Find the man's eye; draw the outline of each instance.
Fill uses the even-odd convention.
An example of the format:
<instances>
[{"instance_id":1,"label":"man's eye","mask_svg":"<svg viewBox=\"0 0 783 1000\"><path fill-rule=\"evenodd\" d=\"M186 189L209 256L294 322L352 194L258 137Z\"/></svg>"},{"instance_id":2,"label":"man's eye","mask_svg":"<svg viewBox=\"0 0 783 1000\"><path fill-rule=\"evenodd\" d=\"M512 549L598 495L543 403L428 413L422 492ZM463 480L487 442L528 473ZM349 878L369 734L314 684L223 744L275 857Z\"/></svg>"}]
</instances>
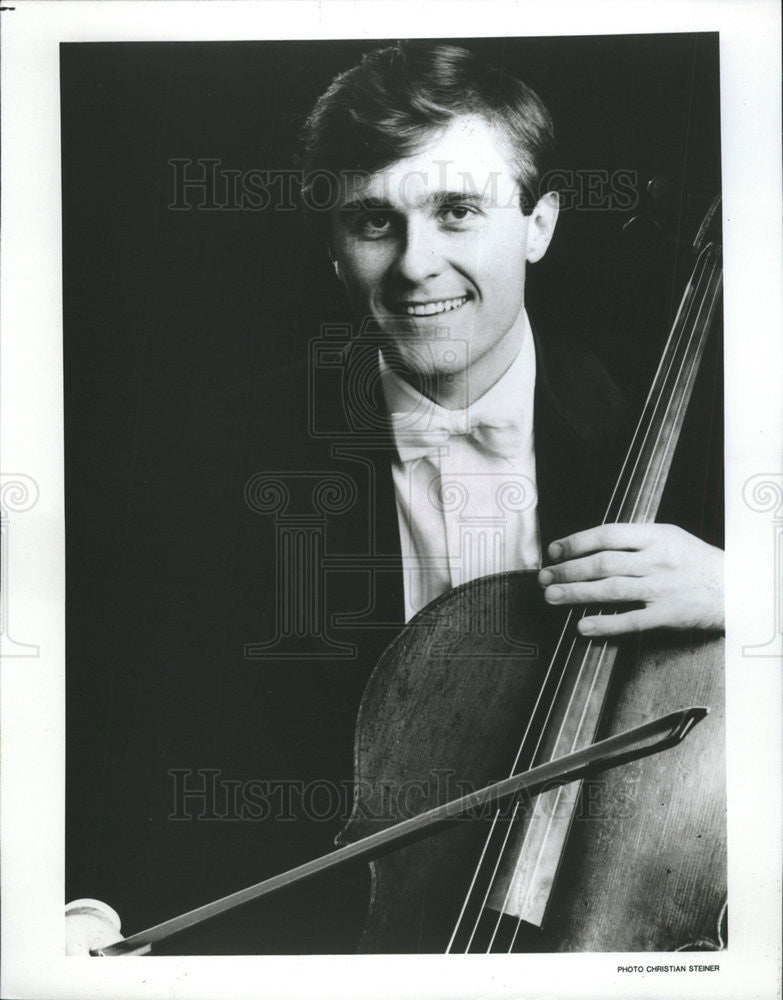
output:
<instances>
[{"instance_id":1,"label":"man's eye","mask_svg":"<svg viewBox=\"0 0 783 1000\"><path fill-rule=\"evenodd\" d=\"M377 212L365 215L361 220L360 225L361 230L367 235L372 236L384 235L392 229L392 219L390 214Z\"/></svg>"},{"instance_id":2,"label":"man's eye","mask_svg":"<svg viewBox=\"0 0 783 1000\"><path fill-rule=\"evenodd\" d=\"M442 219L446 222L458 223L463 222L475 214L475 210L468 206L456 204L444 207L441 214Z\"/></svg>"}]
</instances>

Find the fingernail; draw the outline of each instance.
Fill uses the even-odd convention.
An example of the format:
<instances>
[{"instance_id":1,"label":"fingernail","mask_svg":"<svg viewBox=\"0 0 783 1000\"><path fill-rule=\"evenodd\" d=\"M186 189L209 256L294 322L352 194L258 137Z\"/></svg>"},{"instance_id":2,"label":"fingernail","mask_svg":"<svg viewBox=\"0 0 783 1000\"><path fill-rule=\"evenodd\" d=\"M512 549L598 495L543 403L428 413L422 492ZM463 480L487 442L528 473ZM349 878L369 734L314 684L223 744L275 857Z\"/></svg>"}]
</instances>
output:
<instances>
[{"instance_id":1,"label":"fingernail","mask_svg":"<svg viewBox=\"0 0 783 1000\"><path fill-rule=\"evenodd\" d=\"M546 585L552 582L554 578L554 574L548 570L542 570L539 574L539 581L542 585Z\"/></svg>"},{"instance_id":2,"label":"fingernail","mask_svg":"<svg viewBox=\"0 0 783 1000\"><path fill-rule=\"evenodd\" d=\"M561 556L563 551L562 546L558 543L553 543L548 547L548 552L551 558L555 559L559 559Z\"/></svg>"},{"instance_id":3,"label":"fingernail","mask_svg":"<svg viewBox=\"0 0 783 1000\"><path fill-rule=\"evenodd\" d=\"M581 634L591 634L595 632L595 625L592 621L588 620L583 620L579 622L578 628Z\"/></svg>"},{"instance_id":4,"label":"fingernail","mask_svg":"<svg viewBox=\"0 0 783 1000\"><path fill-rule=\"evenodd\" d=\"M562 588L556 586L550 588L546 591L546 595L548 599L552 601L556 601L560 600L563 596L563 592Z\"/></svg>"}]
</instances>

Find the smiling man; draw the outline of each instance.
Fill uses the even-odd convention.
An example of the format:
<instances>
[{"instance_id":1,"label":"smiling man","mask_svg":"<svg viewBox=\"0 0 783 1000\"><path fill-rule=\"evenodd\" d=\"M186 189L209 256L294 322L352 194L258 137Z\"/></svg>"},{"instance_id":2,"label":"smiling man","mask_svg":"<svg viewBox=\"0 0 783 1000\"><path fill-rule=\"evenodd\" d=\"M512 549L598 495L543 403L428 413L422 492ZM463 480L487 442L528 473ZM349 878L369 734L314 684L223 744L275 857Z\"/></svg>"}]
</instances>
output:
<instances>
[{"instance_id":1,"label":"smiling man","mask_svg":"<svg viewBox=\"0 0 783 1000\"><path fill-rule=\"evenodd\" d=\"M519 207L519 185L512 167L512 152L505 134L480 114L461 114L423 139L423 148L356 184L334 214L332 237L333 252L355 314L373 317L390 336L384 352L398 361L410 380L429 376L428 386L436 401L448 409L463 408L477 400L498 381L517 356L526 338L524 295L526 264L543 256L553 232L557 214L557 196L545 195L526 216Z\"/></svg>"},{"instance_id":2,"label":"smiling man","mask_svg":"<svg viewBox=\"0 0 783 1000\"><path fill-rule=\"evenodd\" d=\"M449 587L492 572L536 568L547 600L554 604L633 604L619 614L584 616L578 626L585 635L614 634L660 627L722 629L722 552L672 525L597 525L600 488L609 494L609 455L616 455L628 425L616 388L583 346L529 320L525 307L526 267L542 258L554 234L559 197L546 186L555 144L552 123L540 99L522 83L489 67L467 50L445 44L411 43L376 51L334 81L309 117L306 132L309 175L338 177L339 196L324 227L335 269L358 319L374 324L381 342L380 372L397 449L393 472L404 568L406 619ZM573 435L564 446L551 427L566 423L582 438L581 454L572 462ZM543 526L570 527L565 537L552 536ZM516 503L503 502L503 484L516 491ZM548 503L565 516L549 521ZM448 500L449 488L461 498L456 506ZM594 501L590 515L583 500L587 493Z\"/></svg>"},{"instance_id":3,"label":"smiling man","mask_svg":"<svg viewBox=\"0 0 783 1000\"><path fill-rule=\"evenodd\" d=\"M394 774L388 803L400 817L427 796L441 802L475 780L462 762L428 753L423 734L454 735L473 760L501 730L497 707L535 723L539 637L519 648L517 620L502 634L455 614L457 639L478 632L498 640L509 685L490 669L462 702L460 679L475 677L472 657L440 657L441 673L423 656L421 672L438 687L434 711L424 712L415 685L398 684L400 708L388 740L368 723L367 701L387 674L372 669L408 621L462 584L506 571L529 570L552 605L612 604L620 613L579 617L579 629L620 633L659 628L722 627L721 551L675 525L600 524L633 427L633 411L580 330L530 303L530 278L561 233L568 202L548 186L557 162L550 114L529 87L457 45L419 41L378 48L331 82L304 123L305 204L318 233L321 270L292 266L301 253L290 215L244 218L211 212L138 231L145 247L167 246L160 259L180 262L183 239L205 266L202 272L186 257L191 323L202 308L199 282L212 282L191 363L171 317L185 299L168 268L159 278L176 302L159 311L140 355L133 315L124 344L106 327L104 349L95 354L105 304L85 276L101 272L104 239L84 239L82 226L101 176L116 176L101 158L89 168L73 148L108 148L117 101L171 90L191 113L191 86L170 86L179 60L216 95L208 47L179 47L160 61L160 88L134 88L139 62L117 70L110 52L99 57L99 76L75 74L65 108L71 160L64 174L65 259L82 261L64 272L68 371L69 661L70 899L104 897L132 931L280 873L329 851L351 815L354 793L373 779L373 765L353 763L369 745L385 763L407 747L422 769ZM368 872L363 865L314 878L305 891L275 894L239 920L156 945L155 952L342 953L355 951L367 916ZM662 57L674 42L651 42L645 101L624 101L626 118L606 125L621 136L664 94L675 94L646 142L629 142L633 164L648 162L678 121L675 146L691 152L693 93L677 92L696 72L694 39L683 38L676 74ZM426 839L427 876L396 926L406 937L397 950L442 951L445 922L428 916L472 871L437 881L430 860L452 850ZM635 859L658 942L658 913L674 913L670 940L681 946L678 897L665 867L652 876ZM624 818L645 825L633 769L605 823L573 823L603 851L604 833ZM243 50L260 89L321 49L309 43L278 63L265 48ZM706 847L712 872L721 869L720 843L696 830L690 841L655 799L668 844ZM691 464L687 502L670 504L698 532L706 495L702 468ZM619 41L604 87L621 88L641 43ZM346 322L344 302L299 308L306 297L321 299L324 279L345 292L354 320ZM275 338L298 353L302 329L313 335L308 356L276 368ZM115 99L93 106L84 121L84 97L119 73ZM262 283L241 280L248 254L240 229L260 254ZM116 778L99 796L85 779L97 759ZM229 311L215 264L224 252L238 307ZM226 121L255 150L259 116ZM722 776L720 754L704 752L692 775ZM582 73L607 52L607 39L587 40ZM242 96L247 80L228 57L220 63ZM106 383L142 392L131 411ZM492 44L513 62L535 47ZM719 919L706 904L699 947ZM272 108L270 130L293 113L287 103ZM138 265L133 284L149 296L147 265ZM138 158L125 156L130 173L122 190L134 191ZM97 418L90 365L96 358L101 402ZM576 69L557 85L564 99L580 77ZM147 161L159 164L159 134L154 128ZM631 726L654 712L633 702ZM590 820L606 800L583 796ZM65 63L98 57L78 45ZM247 339L225 331L247 316ZM497 746L497 774L515 753ZM142 100L138 111L146 126L157 118ZM365 817L392 818L386 801ZM656 648L660 635L627 643ZM99 310L90 323L77 303ZM584 131L591 140L603 106ZM557 293L571 296L567 272ZM630 676L617 665L617 689ZM201 136L201 108L190 120Z\"/></svg>"}]
</instances>

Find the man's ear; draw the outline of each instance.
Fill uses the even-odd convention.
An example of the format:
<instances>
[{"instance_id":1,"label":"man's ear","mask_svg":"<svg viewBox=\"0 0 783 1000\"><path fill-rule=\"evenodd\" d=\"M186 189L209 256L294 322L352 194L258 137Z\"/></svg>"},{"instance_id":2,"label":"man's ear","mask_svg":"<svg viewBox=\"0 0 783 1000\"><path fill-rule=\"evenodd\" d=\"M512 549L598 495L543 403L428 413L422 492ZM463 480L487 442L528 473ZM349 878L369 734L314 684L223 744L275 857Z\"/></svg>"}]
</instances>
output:
<instances>
[{"instance_id":1,"label":"man's ear","mask_svg":"<svg viewBox=\"0 0 783 1000\"><path fill-rule=\"evenodd\" d=\"M559 212L559 198L556 192L548 192L540 198L530 215L527 235L526 258L528 262L533 263L541 259L544 255L549 245L553 235Z\"/></svg>"}]
</instances>

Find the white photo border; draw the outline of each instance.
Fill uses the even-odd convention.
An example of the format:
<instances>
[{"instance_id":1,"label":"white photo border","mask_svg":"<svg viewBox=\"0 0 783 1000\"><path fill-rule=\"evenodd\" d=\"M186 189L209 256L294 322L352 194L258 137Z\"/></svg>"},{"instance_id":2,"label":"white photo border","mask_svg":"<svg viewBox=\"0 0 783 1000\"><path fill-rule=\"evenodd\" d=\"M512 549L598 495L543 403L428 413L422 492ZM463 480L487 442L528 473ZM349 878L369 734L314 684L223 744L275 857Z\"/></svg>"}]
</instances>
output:
<instances>
[{"instance_id":1,"label":"white photo border","mask_svg":"<svg viewBox=\"0 0 783 1000\"><path fill-rule=\"evenodd\" d=\"M94 997L319 997L472 998L613 997L772 998L780 989L781 761L780 561L783 494L781 293L780 13L774 0L651 1L443 2L436 0L373 2L286 2L47 0L11 0L2 16L2 260L0 271L2 506L16 512L5 535L4 626L2 637L2 995L45 998ZM59 78L60 42L445 37L558 34L574 35L715 31L720 33L725 288L727 577L727 689L730 946L708 959L721 967L718 973L620 975L617 964L665 964L635 955L589 954L446 958L369 956L129 958L117 962L65 957L63 944L64 824L64 566ZM747 501L752 482L773 499L766 511ZM765 656L747 653L773 637ZM38 653L19 654L25 644Z\"/></svg>"}]
</instances>

